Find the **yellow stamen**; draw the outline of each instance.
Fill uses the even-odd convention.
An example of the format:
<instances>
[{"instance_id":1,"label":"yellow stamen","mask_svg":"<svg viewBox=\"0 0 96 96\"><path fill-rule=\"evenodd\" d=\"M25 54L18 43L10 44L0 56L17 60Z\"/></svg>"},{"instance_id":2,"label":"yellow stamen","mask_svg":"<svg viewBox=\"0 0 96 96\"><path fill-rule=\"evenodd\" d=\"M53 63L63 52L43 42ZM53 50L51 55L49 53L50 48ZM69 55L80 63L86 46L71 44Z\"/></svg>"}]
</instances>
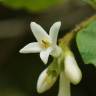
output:
<instances>
[{"instance_id":1,"label":"yellow stamen","mask_svg":"<svg viewBox=\"0 0 96 96\"><path fill-rule=\"evenodd\" d=\"M47 41L49 40L42 40L41 45L43 48L49 48L47 47L51 46L51 43Z\"/></svg>"}]
</instances>

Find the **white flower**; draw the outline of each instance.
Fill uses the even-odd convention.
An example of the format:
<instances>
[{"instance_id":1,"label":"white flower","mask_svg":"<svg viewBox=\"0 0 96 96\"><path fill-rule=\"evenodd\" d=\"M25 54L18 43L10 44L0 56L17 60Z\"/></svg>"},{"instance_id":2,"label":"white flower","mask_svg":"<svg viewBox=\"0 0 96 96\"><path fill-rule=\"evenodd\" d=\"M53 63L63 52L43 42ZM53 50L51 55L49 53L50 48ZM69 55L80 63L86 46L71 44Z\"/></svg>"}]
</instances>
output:
<instances>
[{"instance_id":1,"label":"white flower","mask_svg":"<svg viewBox=\"0 0 96 96\"><path fill-rule=\"evenodd\" d=\"M37 91L38 93L42 93L46 91L51 88L57 79L58 75L55 71L53 71L49 73L48 72L48 68L47 68L42 72L41 73L38 79L37 84Z\"/></svg>"},{"instance_id":2,"label":"white flower","mask_svg":"<svg viewBox=\"0 0 96 96\"><path fill-rule=\"evenodd\" d=\"M80 69L79 66L78 66L73 54L70 52L67 53L69 54L66 54L64 62L64 69L66 76L70 81L70 82L74 84L78 84L80 81L82 77L82 74Z\"/></svg>"},{"instance_id":3,"label":"white flower","mask_svg":"<svg viewBox=\"0 0 96 96\"><path fill-rule=\"evenodd\" d=\"M40 51L40 57L42 61L46 64L48 62L48 58L50 54L51 55L55 57L59 56L61 52L61 48L57 46L57 38L58 34L61 24L61 22L57 22L53 24L51 28L50 27L49 36L47 33L41 26L34 22L31 22L30 27L31 25L31 29L33 33L33 34L38 42L34 42L30 43L20 50L20 53L39 53Z\"/></svg>"}]
</instances>

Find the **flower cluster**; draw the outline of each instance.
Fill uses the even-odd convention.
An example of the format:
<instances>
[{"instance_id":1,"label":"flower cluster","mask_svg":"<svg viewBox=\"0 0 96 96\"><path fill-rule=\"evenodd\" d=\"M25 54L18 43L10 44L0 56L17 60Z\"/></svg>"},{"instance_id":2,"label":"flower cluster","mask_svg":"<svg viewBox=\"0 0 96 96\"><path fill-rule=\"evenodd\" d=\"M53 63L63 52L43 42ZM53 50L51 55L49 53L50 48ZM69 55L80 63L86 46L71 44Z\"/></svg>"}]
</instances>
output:
<instances>
[{"instance_id":1,"label":"flower cluster","mask_svg":"<svg viewBox=\"0 0 96 96\"><path fill-rule=\"evenodd\" d=\"M30 22L32 23L30 24L33 34L37 40L39 42L34 42L30 43L20 50L20 53L39 53L40 51L40 56L41 60L45 63L43 64L47 64L49 55L51 55L55 57L58 57L59 56L61 52L61 48L56 45L57 41L57 38L59 30L61 23L62 22L57 22L54 24L53 25L50 29L49 34L49 36L47 33L41 26L34 22Z\"/></svg>"},{"instance_id":2,"label":"flower cluster","mask_svg":"<svg viewBox=\"0 0 96 96\"><path fill-rule=\"evenodd\" d=\"M70 83L77 84L79 83L82 77L81 71L78 66L74 56L70 49L66 47L63 51L63 49L62 47L57 45L57 40L58 34L61 24L60 20L59 22L54 23L50 29L49 32L49 36L47 33L41 26L34 22L31 22L30 27L31 25L31 29L33 33L33 34L38 42L34 42L30 43L20 50L20 53L39 53L40 51L40 56L41 60L45 63L43 64L47 64L49 56L49 55L53 56L54 59L53 60L52 64L49 65L40 75L38 79L37 85L37 89L38 93L42 93L46 91L51 88L57 79L60 74L60 78L59 91L58 96L70 96ZM65 50L66 49L68 50Z\"/></svg>"}]
</instances>

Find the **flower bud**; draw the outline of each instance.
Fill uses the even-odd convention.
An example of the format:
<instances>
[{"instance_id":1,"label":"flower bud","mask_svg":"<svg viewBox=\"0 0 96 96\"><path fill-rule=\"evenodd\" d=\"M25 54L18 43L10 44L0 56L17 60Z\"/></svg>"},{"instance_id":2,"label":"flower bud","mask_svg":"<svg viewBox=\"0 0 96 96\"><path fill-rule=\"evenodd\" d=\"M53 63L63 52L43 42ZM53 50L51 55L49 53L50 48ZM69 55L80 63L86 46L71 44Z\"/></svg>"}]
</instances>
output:
<instances>
[{"instance_id":1,"label":"flower bud","mask_svg":"<svg viewBox=\"0 0 96 96\"><path fill-rule=\"evenodd\" d=\"M67 54L66 54L64 62L65 66L64 64L65 72L66 75L68 79L69 77L70 82L74 84L78 84L80 81L82 77L82 74L80 69L79 66L78 66L76 61L72 53L71 54L69 53Z\"/></svg>"},{"instance_id":2,"label":"flower bud","mask_svg":"<svg viewBox=\"0 0 96 96\"><path fill-rule=\"evenodd\" d=\"M52 87L56 80L58 76L55 70L53 72L52 69L49 73L48 70L49 72L48 68L46 69L42 72L41 73L38 79L37 86L37 91L38 93L42 93L46 91Z\"/></svg>"},{"instance_id":3,"label":"flower bud","mask_svg":"<svg viewBox=\"0 0 96 96\"><path fill-rule=\"evenodd\" d=\"M61 55L62 51L61 47L55 46L57 47L54 47L51 53L51 54L53 57L57 57Z\"/></svg>"}]
</instances>

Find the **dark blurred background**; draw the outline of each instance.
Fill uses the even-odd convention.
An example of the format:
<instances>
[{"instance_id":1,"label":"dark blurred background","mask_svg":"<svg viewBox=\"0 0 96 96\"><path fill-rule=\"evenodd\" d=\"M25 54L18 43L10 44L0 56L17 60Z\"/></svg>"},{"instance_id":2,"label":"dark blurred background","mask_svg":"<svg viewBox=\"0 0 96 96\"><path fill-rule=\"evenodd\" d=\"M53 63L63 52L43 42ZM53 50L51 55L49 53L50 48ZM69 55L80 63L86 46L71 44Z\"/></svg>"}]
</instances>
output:
<instances>
[{"instance_id":1,"label":"dark blurred background","mask_svg":"<svg viewBox=\"0 0 96 96\"><path fill-rule=\"evenodd\" d=\"M57 81L53 87L48 91L43 94L38 94L36 91L36 85L39 74L43 71L46 67L40 59L38 54L20 54L19 51L22 47L29 43L33 41L35 41L35 39L30 29L30 22L33 21L38 23L48 32L51 25L58 20L62 22L62 24L59 35L59 39L61 37L74 28L78 24L82 21L91 16L95 14L96 11L89 5L84 2L80 0L68 0L57 2L58 0L54 4L55 0L53 0L52 4L51 5L51 0L45 0L45 3L44 0L35 0L37 1L31 0L33 1L29 0L28 1L24 0L12 0L1 0L0 3L0 96L50 96L57 96L59 80L57 80ZM77 85L76 86L72 85L71 86L71 90L72 96L96 96L96 69L91 65L84 65L84 64L80 55L77 48L75 40L73 40L72 46L72 50L73 50L76 57L78 63L82 71L83 75L82 81ZM27 6L24 5L28 4L27 5Z\"/></svg>"}]
</instances>

